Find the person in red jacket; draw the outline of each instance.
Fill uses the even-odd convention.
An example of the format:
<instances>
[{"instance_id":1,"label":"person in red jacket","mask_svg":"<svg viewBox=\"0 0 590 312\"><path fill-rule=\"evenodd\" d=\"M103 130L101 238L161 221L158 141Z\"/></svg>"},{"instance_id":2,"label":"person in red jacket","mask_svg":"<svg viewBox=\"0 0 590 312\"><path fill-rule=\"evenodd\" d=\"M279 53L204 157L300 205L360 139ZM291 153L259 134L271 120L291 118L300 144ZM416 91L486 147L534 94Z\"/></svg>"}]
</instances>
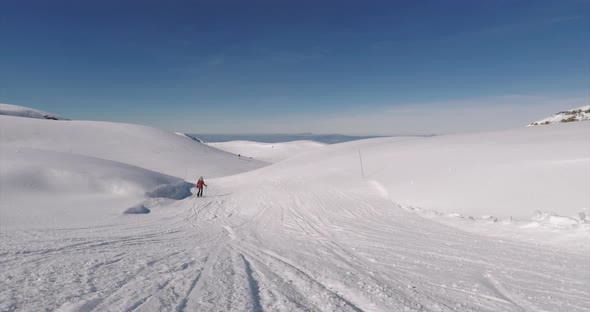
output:
<instances>
[{"instance_id":1,"label":"person in red jacket","mask_svg":"<svg viewBox=\"0 0 590 312\"><path fill-rule=\"evenodd\" d=\"M202 197L203 191L203 186L207 186L204 181L202 176L201 176L198 181L197 184L198 191L197 193L197 197Z\"/></svg>"}]
</instances>

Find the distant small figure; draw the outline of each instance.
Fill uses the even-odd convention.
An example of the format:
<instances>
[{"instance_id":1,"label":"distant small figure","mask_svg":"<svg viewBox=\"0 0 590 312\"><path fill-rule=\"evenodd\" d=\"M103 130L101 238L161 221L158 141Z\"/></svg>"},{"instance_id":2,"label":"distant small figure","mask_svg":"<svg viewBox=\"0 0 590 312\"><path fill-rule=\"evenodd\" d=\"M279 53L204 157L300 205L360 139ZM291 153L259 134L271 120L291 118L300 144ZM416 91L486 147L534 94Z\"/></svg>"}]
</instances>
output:
<instances>
[{"instance_id":1,"label":"distant small figure","mask_svg":"<svg viewBox=\"0 0 590 312\"><path fill-rule=\"evenodd\" d=\"M203 191L203 186L207 186L204 181L203 177L201 176L198 181L197 184L198 191L197 193L197 197L202 197Z\"/></svg>"},{"instance_id":2,"label":"distant small figure","mask_svg":"<svg viewBox=\"0 0 590 312\"><path fill-rule=\"evenodd\" d=\"M238 157L241 158L241 154L238 154Z\"/></svg>"}]
</instances>

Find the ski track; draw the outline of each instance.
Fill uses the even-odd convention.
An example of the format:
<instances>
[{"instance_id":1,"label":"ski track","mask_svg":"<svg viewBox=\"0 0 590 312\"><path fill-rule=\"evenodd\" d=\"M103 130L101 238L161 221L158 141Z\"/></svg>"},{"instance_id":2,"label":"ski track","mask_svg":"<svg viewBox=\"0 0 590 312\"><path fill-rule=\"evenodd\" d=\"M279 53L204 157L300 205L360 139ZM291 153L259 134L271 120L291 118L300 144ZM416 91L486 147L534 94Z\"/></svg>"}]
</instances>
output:
<instances>
[{"instance_id":1,"label":"ski track","mask_svg":"<svg viewBox=\"0 0 590 312\"><path fill-rule=\"evenodd\" d=\"M271 180L253 190L228 187L203 198L192 197L163 207L155 207L151 215L129 217L115 224L75 229L50 229L3 231L0 255L1 272L0 311L41 311L45 310L82 311L342 311L586 311L590 303L590 264L584 252L557 252L524 243L496 239L460 231L410 213L389 200L364 195L362 190L347 193L334 186L318 186L313 191Z\"/></svg>"}]
</instances>

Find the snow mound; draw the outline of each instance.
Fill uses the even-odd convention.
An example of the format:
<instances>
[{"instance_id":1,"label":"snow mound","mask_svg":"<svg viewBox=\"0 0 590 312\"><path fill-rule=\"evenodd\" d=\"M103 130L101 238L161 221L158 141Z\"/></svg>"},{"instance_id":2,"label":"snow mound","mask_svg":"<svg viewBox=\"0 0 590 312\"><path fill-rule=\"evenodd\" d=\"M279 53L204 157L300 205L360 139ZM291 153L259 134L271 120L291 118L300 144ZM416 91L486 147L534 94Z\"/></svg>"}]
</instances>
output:
<instances>
[{"instance_id":1,"label":"snow mound","mask_svg":"<svg viewBox=\"0 0 590 312\"><path fill-rule=\"evenodd\" d=\"M590 105L583 106L573 109L566 111L560 112L544 119L531 123L528 126L546 125L551 124L571 122L580 121L590 120Z\"/></svg>"},{"instance_id":2,"label":"snow mound","mask_svg":"<svg viewBox=\"0 0 590 312\"><path fill-rule=\"evenodd\" d=\"M85 193L106 193L114 195L143 195L145 191L160 185L180 182L178 178L121 163L80 155L31 149L4 149L0 154L1 158L0 167L1 172L0 179L2 187L0 191L5 196L16 193L30 193L34 194L47 193L51 194L62 193L80 194Z\"/></svg>"},{"instance_id":3,"label":"snow mound","mask_svg":"<svg viewBox=\"0 0 590 312\"><path fill-rule=\"evenodd\" d=\"M5 115L19 117L34 118L38 119L59 120L66 120L65 118L55 115L41 111L26 107L8 104L4 104L0 103L0 115Z\"/></svg>"},{"instance_id":4,"label":"snow mound","mask_svg":"<svg viewBox=\"0 0 590 312\"><path fill-rule=\"evenodd\" d=\"M548 224L553 225L559 227L569 227L576 226L587 221L582 219L578 220L576 218L564 216L560 216L554 213L550 212L542 212L538 211L536 215L533 219L541 224Z\"/></svg>"},{"instance_id":5,"label":"snow mound","mask_svg":"<svg viewBox=\"0 0 590 312\"><path fill-rule=\"evenodd\" d=\"M151 211L142 204L138 204L132 207L131 207L124 211L124 214L147 214Z\"/></svg>"},{"instance_id":6,"label":"snow mound","mask_svg":"<svg viewBox=\"0 0 590 312\"><path fill-rule=\"evenodd\" d=\"M207 143L208 145L240 156L246 158L252 158L273 163L289 158L302 153L317 149L317 148L324 147L326 144L313 141L302 140L279 143L265 143L249 141L235 141L211 143Z\"/></svg>"},{"instance_id":7,"label":"snow mound","mask_svg":"<svg viewBox=\"0 0 590 312\"><path fill-rule=\"evenodd\" d=\"M122 209L145 199L146 192L164 184L175 185L182 181L178 178L121 163L81 155L32 149L0 148L0 224L0 228L76 226L102 220L119 215Z\"/></svg>"},{"instance_id":8,"label":"snow mound","mask_svg":"<svg viewBox=\"0 0 590 312\"><path fill-rule=\"evenodd\" d=\"M191 190L195 185L195 184L184 182L186 181L179 181L173 184L163 184L158 186L152 190L146 193L146 196L150 198L166 198L178 200L181 200L191 196L192 194Z\"/></svg>"},{"instance_id":9,"label":"snow mound","mask_svg":"<svg viewBox=\"0 0 590 312\"><path fill-rule=\"evenodd\" d=\"M257 160L244 161L231 154L194 141L190 141L171 132L144 126L130 124L88 121L48 122L39 119L21 118L0 115L0 123L2 127L0 134L0 149L10 149L27 148L87 156L109 160L136 166L189 180L193 180L201 176L214 177L235 174L255 169L266 164Z\"/></svg>"}]
</instances>

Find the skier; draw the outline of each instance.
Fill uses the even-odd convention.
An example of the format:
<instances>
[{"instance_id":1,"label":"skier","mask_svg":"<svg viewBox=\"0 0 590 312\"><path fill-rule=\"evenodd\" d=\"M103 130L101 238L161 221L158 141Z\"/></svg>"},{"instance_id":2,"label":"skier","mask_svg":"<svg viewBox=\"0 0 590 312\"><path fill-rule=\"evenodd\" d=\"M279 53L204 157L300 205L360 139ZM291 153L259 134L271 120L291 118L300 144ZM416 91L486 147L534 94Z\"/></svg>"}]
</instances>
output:
<instances>
[{"instance_id":1,"label":"skier","mask_svg":"<svg viewBox=\"0 0 590 312\"><path fill-rule=\"evenodd\" d=\"M198 191L197 193L197 197L202 197L203 191L203 186L207 186L204 181L202 176L201 176L198 181L197 184Z\"/></svg>"}]
</instances>

